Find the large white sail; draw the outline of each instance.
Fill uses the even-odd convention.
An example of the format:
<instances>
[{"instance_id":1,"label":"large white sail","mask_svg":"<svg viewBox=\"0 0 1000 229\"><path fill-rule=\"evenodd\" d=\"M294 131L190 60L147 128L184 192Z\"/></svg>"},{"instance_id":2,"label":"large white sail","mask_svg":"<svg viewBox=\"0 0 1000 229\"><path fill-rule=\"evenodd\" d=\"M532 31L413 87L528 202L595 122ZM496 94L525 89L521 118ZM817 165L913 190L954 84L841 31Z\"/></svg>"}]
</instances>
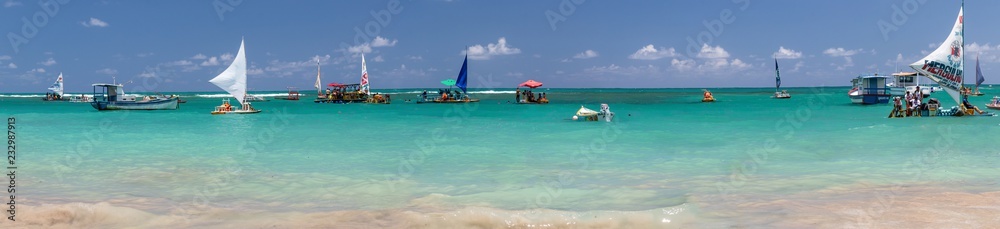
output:
<instances>
[{"instance_id":1,"label":"large white sail","mask_svg":"<svg viewBox=\"0 0 1000 229\"><path fill-rule=\"evenodd\" d=\"M64 96L63 77L62 73L61 72L57 79L52 86L51 86L47 89L50 90L54 92L60 96Z\"/></svg>"},{"instance_id":2,"label":"large white sail","mask_svg":"<svg viewBox=\"0 0 1000 229\"><path fill-rule=\"evenodd\" d=\"M244 44L241 39L241 45L239 50L231 65L223 72L209 81L234 96L242 106L246 93L246 62L244 50Z\"/></svg>"},{"instance_id":3,"label":"large white sail","mask_svg":"<svg viewBox=\"0 0 1000 229\"><path fill-rule=\"evenodd\" d=\"M963 87L964 69L964 21L963 16L965 10L960 8L960 11L953 28L946 40L938 48L922 59L909 65L911 68L924 75L937 83L954 99L956 103L961 104L961 88Z\"/></svg>"}]
</instances>

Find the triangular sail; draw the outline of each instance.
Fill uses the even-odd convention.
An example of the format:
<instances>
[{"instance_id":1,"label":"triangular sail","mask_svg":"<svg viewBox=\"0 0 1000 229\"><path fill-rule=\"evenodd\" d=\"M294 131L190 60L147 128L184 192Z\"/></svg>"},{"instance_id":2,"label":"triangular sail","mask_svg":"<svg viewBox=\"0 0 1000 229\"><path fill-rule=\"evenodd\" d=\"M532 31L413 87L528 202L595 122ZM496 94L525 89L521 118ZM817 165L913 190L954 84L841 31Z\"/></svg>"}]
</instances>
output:
<instances>
[{"instance_id":1,"label":"triangular sail","mask_svg":"<svg viewBox=\"0 0 1000 229\"><path fill-rule=\"evenodd\" d=\"M231 94L242 106L246 93L247 84L246 83L247 76L246 75L246 60L244 50L244 44L242 40L238 53L231 64L225 71L209 81L212 83Z\"/></svg>"},{"instance_id":2,"label":"triangular sail","mask_svg":"<svg viewBox=\"0 0 1000 229\"><path fill-rule=\"evenodd\" d=\"M961 9L952 30L946 40L934 51L927 56L920 60L911 64L910 67L925 76L936 82L954 99L956 103L961 104L961 90L963 86L964 66L964 36L963 32L964 22L964 9Z\"/></svg>"},{"instance_id":3,"label":"triangular sail","mask_svg":"<svg viewBox=\"0 0 1000 229\"><path fill-rule=\"evenodd\" d=\"M318 94L322 94L321 86L322 86L320 75L320 63L321 62L317 61L317 75L316 80L314 86L317 90Z\"/></svg>"},{"instance_id":4,"label":"triangular sail","mask_svg":"<svg viewBox=\"0 0 1000 229\"><path fill-rule=\"evenodd\" d=\"M778 65L778 63L775 58L775 64L776 82L776 92L780 90L781 81L780 76Z\"/></svg>"},{"instance_id":5,"label":"triangular sail","mask_svg":"<svg viewBox=\"0 0 1000 229\"><path fill-rule=\"evenodd\" d=\"M977 76L976 83L976 91L978 94L978 89L981 84L985 81L985 79L981 71L979 63L979 58L977 54L976 65L976 78Z\"/></svg>"},{"instance_id":6,"label":"triangular sail","mask_svg":"<svg viewBox=\"0 0 1000 229\"><path fill-rule=\"evenodd\" d=\"M54 92L60 96L63 96L64 94L63 81L63 76L61 72L57 79L52 86L51 86L47 89L50 90Z\"/></svg>"},{"instance_id":7,"label":"triangular sail","mask_svg":"<svg viewBox=\"0 0 1000 229\"><path fill-rule=\"evenodd\" d=\"M466 54L466 56L462 66L461 70L456 80L455 86L459 87L463 92L463 94L467 94L467 61L468 59Z\"/></svg>"},{"instance_id":8,"label":"triangular sail","mask_svg":"<svg viewBox=\"0 0 1000 229\"><path fill-rule=\"evenodd\" d=\"M360 88L361 92L367 95L370 91L368 75L366 68L366 64L365 59L363 53L361 54L362 60L361 64L362 70L361 68L362 73L361 82Z\"/></svg>"}]
</instances>

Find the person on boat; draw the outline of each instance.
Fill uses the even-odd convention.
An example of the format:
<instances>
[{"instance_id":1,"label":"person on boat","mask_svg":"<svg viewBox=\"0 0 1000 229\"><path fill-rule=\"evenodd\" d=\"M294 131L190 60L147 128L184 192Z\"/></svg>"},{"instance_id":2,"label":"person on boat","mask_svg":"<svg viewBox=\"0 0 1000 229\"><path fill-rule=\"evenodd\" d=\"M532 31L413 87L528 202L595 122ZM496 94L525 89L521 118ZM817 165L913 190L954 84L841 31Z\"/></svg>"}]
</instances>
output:
<instances>
[{"instance_id":1,"label":"person on boat","mask_svg":"<svg viewBox=\"0 0 1000 229\"><path fill-rule=\"evenodd\" d=\"M915 93L918 94L914 96L913 108L912 108L915 112L916 113L915 116L920 117L922 116L923 107L922 104L922 100L919 98L922 97L918 95L921 93Z\"/></svg>"},{"instance_id":2,"label":"person on boat","mask_svg":"<svg viewBox=\"0 0 1000 229\"><path fill-rule=\"evenodd\" d=\"M981 110L977 107L968 102L968 95L965 95L962 102L963 106L967 109L973 109L976 113L980 114L984 114L985 112Z\"/></svg>"},{"instance_id":3,"label":"person on boat","mask_svg":"<svg viewBox=\"0 0 1000 229\"><path fill-rule=\"evenodd\" d=\"M223 107L223 111L232 111L231 105L230 104L228 100L226 100L225 102L224 100L222 107Z\"/></svg>"},{"instance_id":4,"label":"person on boat","mask_svg":"<svg viewBox=\"0 0 1000 229\"><path fill-rule=\"evenodd\" d=\"M900 97L896 96L893 100L894 106L893 110L889 114L888 118L899 117L903 117L902 114L902 102Z\"/></svg>"},{"instance_id":5,"label":"person on boat","mask_svg":"<svg viewBox=\"0 0 1000 229\"><path fill-rule=\"evenodd\" d=\"M515 100L516 102L520 102L520 94L521 92L519 88L517 90L516 88L515 96Z\"/></svg>"},{"instance_id":6,"label":"person on boat","mask_svg":"<svg viewBox=\"0 0 1000 229\"><path fill-rule=\"evenodd\" d=\"M423 90L422 95L422 97L425 101L427 98L427 90Z\"/></svg>"},{"instance_id":7,"label":"person on boat","mask_svg":"<svg viewBox=\"0 0 1000 229\"><path fill-rule=\"evenodd\" d=\"M715 98L714 97L711 92L706 89L703 89L703 99L707 100L711 100Z\"/></svg>"},{"instance_id":8,"label":"person on boat","mask_svg":"<svg viewBox=\"0 0 1000 229\"><path fill-rule=\"evenodd\" d=\"M904 96L904 98L906 105L905 116L908 117L912 115L912 109L911 111L912 101L913 99L911 94L908 90Z\"/></svg>"}]
</instances>

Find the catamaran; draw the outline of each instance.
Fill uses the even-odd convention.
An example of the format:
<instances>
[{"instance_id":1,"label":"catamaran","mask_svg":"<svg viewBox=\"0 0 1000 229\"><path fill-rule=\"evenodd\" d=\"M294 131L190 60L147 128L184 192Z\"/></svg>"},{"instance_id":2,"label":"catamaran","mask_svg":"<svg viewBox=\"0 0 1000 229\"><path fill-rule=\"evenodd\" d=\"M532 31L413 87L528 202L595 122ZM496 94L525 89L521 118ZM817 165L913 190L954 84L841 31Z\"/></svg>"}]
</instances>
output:
<instances>
[{"instance_id":1,"label":"catamaran","mask_svg":"<svg viewBox=\"0 0 1000 229\"><path fill-rule=\"evenodd\" d=\"M53 84L53 85L46 89L52 91L52 93L47 93L45 98L42 99L45 101L58 101L67 100L62 96L64 96L63 81L63 76L61 72L57 79Z\"/></svg>"},{"instance_id":2,"label":"catamaran","mask_svg":"<svg viewBox=\"0 0 1000 229\"><path fill-rule=\"evenodd\" d=\"M785 90L779 91L780 89L781 82L777 59L775 59L776 87L776 89L773 97L771 98L782 99L786 99L791 98L790 94L786 91Z\"/></svg>"},{"instance_id":3,"label":"catamaran","mask_svg":"<svg viewBox=\"0 0 1000 229\"><path fill-rule=\"evenodd\" d=\"M249 101L246 101L247 78L246 73L246 61L244 49L244 43L241 39L241 44L237 54L230 66L224 71L209 81L227 92L231 95L239 102L240 107L234 110L228 99L223 100L223 104L217 107L210 114L246 114L259 113L260 111L252 107Z\"/></svg>"},{"instance_id":4,"label":"catamaran","mask_svg":"<svg viewBox=\"0 0 1000 229\"><path fill-rule=\"evenodd\" d=\"M468 71L467 67L468 59L467 54L466 56L459 74L456 80L448 82L453 82L454 85L463 91L460 95L452 95L451 90L445 91L439 91L440 96L437 98L426 98L426 97L422 100L418 100L417 103L464 103L479 102L479 99L474 99L469 97L467 93L467 89ZM445 83L444 81L441 83Z\"/></svg>"},{"instance_id":5,"label":"catamaran","mask_svg":"<svg viewBox=\"0 0 1000 229\"><path fill-rule=\"evenodd\" d=\"M938 84L958 105L948 110L938 110L936 115L943 116L955 116L974 115L978 114L992 116L992 114L986 113L968 103L967 96L963 94L964 68L964 2L953 27L946 40L935 50L923 58L911 64L910 67L919 73L927 77Z\"/></svg>"}]
</instances>

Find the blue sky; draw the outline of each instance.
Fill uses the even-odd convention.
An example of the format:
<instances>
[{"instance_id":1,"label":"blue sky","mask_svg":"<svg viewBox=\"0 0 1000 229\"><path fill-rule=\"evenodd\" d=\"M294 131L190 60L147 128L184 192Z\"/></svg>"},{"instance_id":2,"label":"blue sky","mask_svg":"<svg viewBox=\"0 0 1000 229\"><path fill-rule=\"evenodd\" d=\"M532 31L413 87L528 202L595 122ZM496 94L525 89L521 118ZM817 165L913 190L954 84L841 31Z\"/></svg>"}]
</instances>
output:
<instances>
[{"instance_id":1,"label":"blue sky","mask_svg":"<svg viewBox=\"0 0 1000 229\"><path fill-rule=\"evenodd\" d=\"M307 1L193 1L136 1L0 0L0 30L7 39L0 44L0 92L43 92L61 71L65 75L67 92L89 91L92 83L112 81L112 74L121 82L157 79L156 91L219 91L207 81L225 69L238 49L240 39L245 37L251 90L282 90L289 85L310 91L316 75L315 60L321 61L324 82L358 83L360 76L360 53L364 51L373 88L437 88L440 80L456 77L465 51L469 47L470 87L512 87L528 79L544 82L546 87L665 87L768 87L773 85L773 57L778 54L784 86L847 85L852 77L862 73L894 71L897 60L901 68L917 60L945 39L958 13L961 1L880 0L816 1L773 0L677 1L516 0L508 1L437 0ZM969 58L980 52L987 83L1000 83L1000 32L993 23L1000 21L1000 1L967 1L966 6L966 48ZM25 20L38 31L25 30ZM970 74L974 62L967 58ZM40 4L49 4L48 12Z\"/></svg>"}]
</instances>

